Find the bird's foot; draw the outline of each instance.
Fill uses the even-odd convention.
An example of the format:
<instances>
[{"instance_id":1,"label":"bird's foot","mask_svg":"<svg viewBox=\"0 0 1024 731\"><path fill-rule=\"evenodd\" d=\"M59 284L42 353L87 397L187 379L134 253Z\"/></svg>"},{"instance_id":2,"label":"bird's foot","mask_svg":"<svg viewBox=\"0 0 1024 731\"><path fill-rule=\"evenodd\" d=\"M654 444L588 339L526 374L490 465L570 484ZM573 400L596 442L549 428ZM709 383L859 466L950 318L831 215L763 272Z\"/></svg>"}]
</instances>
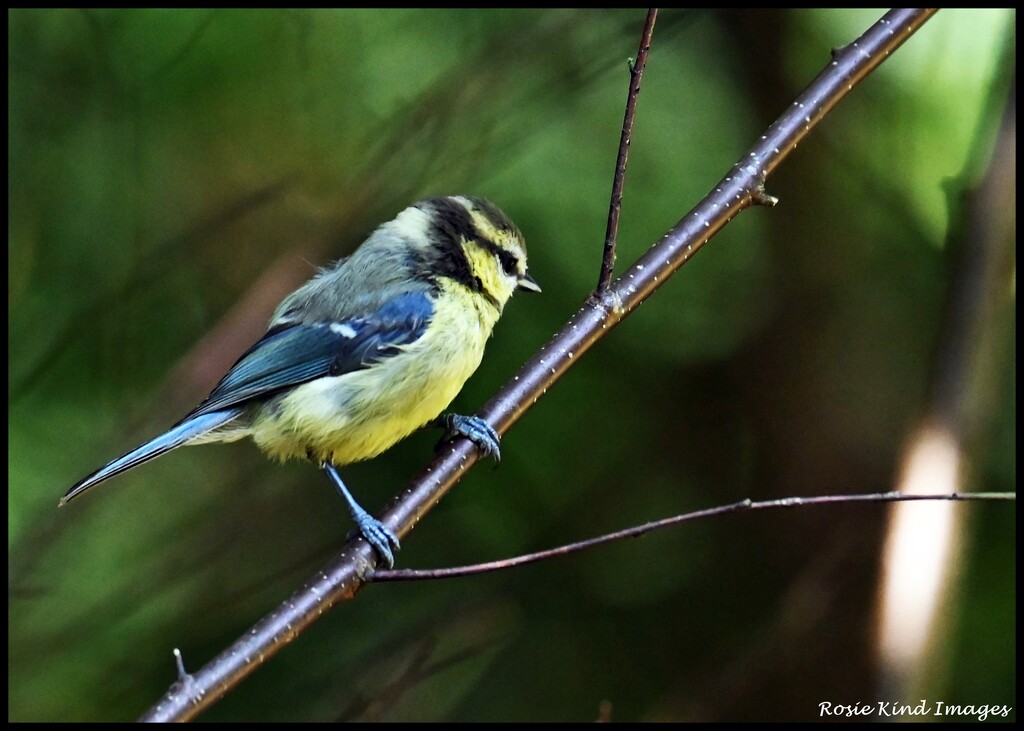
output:
<instances>
[{"instance_id":1,"label":"bird's foot","mask_svg":"<svg viewBox=\"0 0 1024 731\"><path fill-rule=\"evenodd\" d=\"M480 417L454 414L446 414L437 420L439 426L445 429L445 434L437 446L438 450L445 441L458 436L463 436L474 442L484 456L490 456L494 458L496 464L500 463L501 456L500 449L500 436L494 428Z\"/></svg>"}]
</instances>

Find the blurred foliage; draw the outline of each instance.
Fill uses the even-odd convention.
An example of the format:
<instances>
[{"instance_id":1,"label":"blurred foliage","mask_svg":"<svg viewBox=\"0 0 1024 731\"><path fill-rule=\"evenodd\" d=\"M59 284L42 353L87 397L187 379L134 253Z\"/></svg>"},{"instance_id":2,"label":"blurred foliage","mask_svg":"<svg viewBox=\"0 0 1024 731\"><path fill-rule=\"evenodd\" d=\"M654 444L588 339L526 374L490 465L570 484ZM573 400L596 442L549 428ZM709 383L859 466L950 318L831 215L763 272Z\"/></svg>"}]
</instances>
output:
<instances>
[{"instance_id":1,"label":"blurred foliage","mask_svg":"<svg viewBox=\"0 0 1024 731\"><path fill-rule=\"evenodd\" d=\"M181 451L143 467L58 513L55 502L75 479L179 419L259 333L278 298L415 199L448 192L486 195L522 227L544 295L512 302L479 370L454 405L471 413L576 309L596 280L628 75L643 11L311 10L19 10L9 12L9 721L124 721L143 712L173 681L172 647L180 647L190 669L207 661L320 567L349 531L348 519L326 481L306 464L271 465L249 443ZM1003 104L1015 12L943 10L835 110L768 183L781 205L744 213L622 327L605 339L506 437L502 469L477 468L404 543L400 567L431 567L494 559L737 498L888 490L904 435L921 408L949 272L943 248L953 197L981 175ZM594 720L605 700L612 719L813 720L820 701L871 701L875 680L872 638L883 506L847 507L729 516L528 568L454 581L372 587L329 614L202 718L206 720ZM849 42L878 18L878 11L664 12L659 18L633 136L618 259L625 266L685 214L827 62L829 49ZM1015 704L1015 518L1009 505L960 506L970 519L956 619L935 701ZM972 489L1015 488L1014 328L987 371L999 397L985 419ZM436 434L421 434L344 474L369 509L381 507L428 460Z\"/></svg>"}]
</instances>

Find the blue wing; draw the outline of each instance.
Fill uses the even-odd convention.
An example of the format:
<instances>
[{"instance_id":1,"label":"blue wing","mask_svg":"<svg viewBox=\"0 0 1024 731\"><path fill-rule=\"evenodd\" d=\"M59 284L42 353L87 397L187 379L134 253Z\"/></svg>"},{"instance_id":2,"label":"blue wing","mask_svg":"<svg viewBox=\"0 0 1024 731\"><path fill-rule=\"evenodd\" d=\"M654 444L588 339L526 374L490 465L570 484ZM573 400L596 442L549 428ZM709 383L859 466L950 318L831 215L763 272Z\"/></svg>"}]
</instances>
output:
<instances>
[{"instance_id":1,"label":"blue wing","mask_svg":"<svg viewBox=\"0 0 1024 731\"><path fill-rule=\"evenodd\" d=\"M332 322L284 324L274 327L239 359L206 399L186 419L232 408L251 401L268 397L284 389L326 376L337 376L366 368L400 352L402 346L413 343L423 335L433 314L433 305L425 292L415 292L396 296L374 313Z\"/></svg>"},{"instance_id":2,"label":"blue wing","mask_svg":"<svg viewBox=\"0 0 1024 731\"><path fill-rule=\"evenodd\" d=\"M374 312L334 322L300 323L284 322L274 327L239 359L204 402L168 431L109 463L74 485L61 500L62 505L95 485L229 424L243 412L245 403L270 396L283 389L325 376L335 376L362 369L398 353L401 346L415 342L424 334L433 314L432 304L425 293L407 293L394 298Z\"/></svg>"}]
</instances>

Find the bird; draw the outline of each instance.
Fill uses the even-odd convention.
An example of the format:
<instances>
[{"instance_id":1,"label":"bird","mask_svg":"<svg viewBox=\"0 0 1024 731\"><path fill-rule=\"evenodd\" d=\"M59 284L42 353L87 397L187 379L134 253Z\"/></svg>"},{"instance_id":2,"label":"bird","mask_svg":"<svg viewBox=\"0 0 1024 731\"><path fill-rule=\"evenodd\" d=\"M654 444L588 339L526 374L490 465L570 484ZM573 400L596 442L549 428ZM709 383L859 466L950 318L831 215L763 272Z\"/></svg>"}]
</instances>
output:
<instances>
[{"instance_id":1,"label":"bird","mask_svg":"<svg viewBox=\"0 0 1024 731\"><path fill-rule=\"evenodd\" d=\"M61 506L108 479L182 446L252 438L263 453L276 460L307 459L323 470L343 498L358 530L390 569L400 544L396 534L359 505L338 473L338 467L373 458L421 427L440 426L451 436L469 437L485 455L500 459L498 432L480 417L443 413L481 362L486 344L513 291L542 291L527 269L526 245L522 233L505 213L485 198L458 195L432 198L414 203L377 228L352 254L322 269L283 300L274 313L265 334L236 361L207 397L170 429L94 471L71 487L59 502Z\"/></svg>"}]
</instances>

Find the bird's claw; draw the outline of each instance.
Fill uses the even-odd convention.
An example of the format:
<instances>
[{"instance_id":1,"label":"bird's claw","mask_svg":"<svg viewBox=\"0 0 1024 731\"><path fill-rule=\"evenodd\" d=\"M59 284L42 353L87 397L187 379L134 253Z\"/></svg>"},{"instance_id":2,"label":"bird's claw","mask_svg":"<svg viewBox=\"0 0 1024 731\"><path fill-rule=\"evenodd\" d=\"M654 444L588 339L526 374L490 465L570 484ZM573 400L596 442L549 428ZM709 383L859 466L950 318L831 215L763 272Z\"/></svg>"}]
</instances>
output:
<instances>
[{"instance_id":1,"label":"bird's claw","mask_svg":"<svg viewBox=\"0 0 1024 731\"><path fill-rule=\"evenodd\" d=\"M330 461L324 461L322 467L339 492L346 503L360 535L370 543L388 569L392 568L394 564L394 552L400 550L399 540L395 533L364 510L356 501L339 475L335 466Z\"/></svg>"},{"instance_id":2,"label":"bird's claw","mask_svg":"<svg viewBox=\"0 0 1024 731\"><path fill-rule=\"evenodd\" d=\"M438 446L446 440L459 436L467 437L475 444L483 455L493 457L497 465L501 461L500 445L500 436L496 430L484 420L477 416L465 416L457 414L446 414L442 419L442 425L447 431Z\"/></svg>"},{"instance_id":3,"label":"bird's claw","mask_svg":"<svg viewBox=\"0 0 1024 731\"><path fill-rule=\"evenodd\" d=\"M394 565L394 553L401 549L399 540L395 533L388 528L380 521L368 515L357 519L358 534L368 541L377 553L386 568L391 569Z\"/></svg>"}]
</instances>

